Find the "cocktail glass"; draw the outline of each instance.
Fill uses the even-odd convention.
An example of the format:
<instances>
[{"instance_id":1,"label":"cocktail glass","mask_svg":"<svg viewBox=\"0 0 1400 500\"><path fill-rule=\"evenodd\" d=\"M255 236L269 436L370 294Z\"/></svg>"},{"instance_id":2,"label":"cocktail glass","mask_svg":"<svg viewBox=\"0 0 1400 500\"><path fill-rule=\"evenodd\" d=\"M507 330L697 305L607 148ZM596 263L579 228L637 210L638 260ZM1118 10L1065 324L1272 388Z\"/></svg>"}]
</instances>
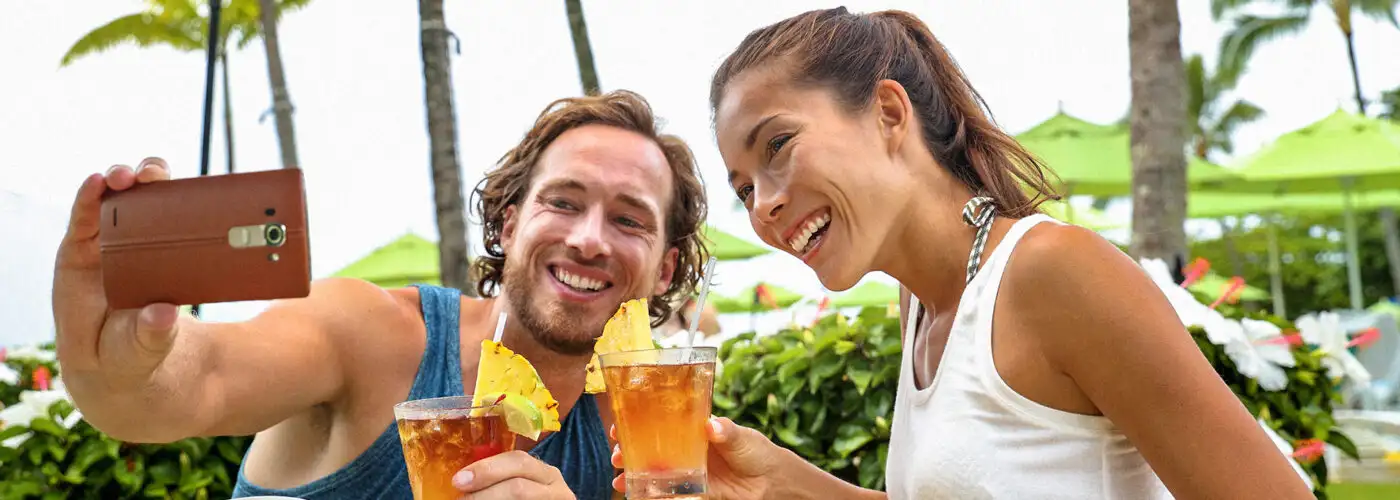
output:
<instances>
[{"instance_id":1,"label":"cocktail glass","mask_svg":"<svg viewBox=\"0 0 1400 500\"><path fill-rule=\"evenodd\" d=\"M508 430L504 416L498 410L496 402L474 406L471 395L405 401L394 406L394 412L412 489L415 500L458 499L463 494L452 486L452 478L460 469L479 460L514 449L516 435Z\"/></svg>"},{"instance_id":2,"label":"cocktail glass","mask_svg":"<svg viewBox=\"0 0 1400 500\"><path fill-rule=\"evenodd\" d=\"M706 496L708 443L704 428L710 415L717 349L713 347L683 347L618 352L599 355L604 379L613 410L623 459L628 499L702 498Z\"/></svg>"}]
</instances>

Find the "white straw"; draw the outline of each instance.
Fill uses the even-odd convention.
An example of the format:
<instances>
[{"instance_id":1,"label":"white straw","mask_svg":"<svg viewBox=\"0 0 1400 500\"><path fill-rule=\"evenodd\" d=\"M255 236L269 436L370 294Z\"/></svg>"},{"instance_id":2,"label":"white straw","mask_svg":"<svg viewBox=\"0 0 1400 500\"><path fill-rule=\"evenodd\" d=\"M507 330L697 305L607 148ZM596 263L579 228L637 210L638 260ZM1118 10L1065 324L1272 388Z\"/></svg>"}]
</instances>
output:
<instances>
[{"instance_id":1,"label":"white straw","mask_svg":"<svg viewBox=\"0 0 1400 500\"><path fill-rule=\"evenodd\" d=\"M499 317L497 326L493 338L493 342L500 343L504 330L507 316L506 312L502 311Z\"/></svg>"},{"instance_id":2,"label":"white straw","mask_svg":"<svg viewBox=\"0 0 1400 500\"><path fill-rule=\"evenodd\" d=\"M717 262L717 257L711 256L705 267L699 295L696 301L696 306L690 322L689 330L686 334L686 354L689 355L689 348L693 347L694 339L698 330L700 321L704 311L704 307L707 296L712 280L714 268Z\"/></svg>"}]
</instances>

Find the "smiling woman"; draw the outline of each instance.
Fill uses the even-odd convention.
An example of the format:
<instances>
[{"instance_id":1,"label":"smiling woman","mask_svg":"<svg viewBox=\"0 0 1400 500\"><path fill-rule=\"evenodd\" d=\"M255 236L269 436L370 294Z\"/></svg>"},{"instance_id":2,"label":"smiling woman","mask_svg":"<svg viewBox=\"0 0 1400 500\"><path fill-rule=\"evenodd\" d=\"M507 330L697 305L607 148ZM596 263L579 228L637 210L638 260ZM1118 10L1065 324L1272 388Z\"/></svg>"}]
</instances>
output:
<instances>
[{"instance_id":1,"label":"smiling woman","mask_svg":"<svg viewBox=\"0 0 1400 500\"><path fill-rule=\"evenodd\" d=\"M1102 237L1086 229L1060 224L1038 211L1039 202L1054 198L1047 169L992 123L977 92L923 21L898 10L859 15L838 8L807 12L751 32L719 68L711 85L716 137L733 188L748 210L751 225L767 244L801 258L829 290L847 290L870 272L883 271L902 283L901 358L885 473L890 498L1311 498L1285 458L1203 357L1169 302L1138 265ZM720 421L714 429L711 480L722 497L877 498L883 495L847 485L773 445L755 431Z\"/></svg>"}]
</instances>

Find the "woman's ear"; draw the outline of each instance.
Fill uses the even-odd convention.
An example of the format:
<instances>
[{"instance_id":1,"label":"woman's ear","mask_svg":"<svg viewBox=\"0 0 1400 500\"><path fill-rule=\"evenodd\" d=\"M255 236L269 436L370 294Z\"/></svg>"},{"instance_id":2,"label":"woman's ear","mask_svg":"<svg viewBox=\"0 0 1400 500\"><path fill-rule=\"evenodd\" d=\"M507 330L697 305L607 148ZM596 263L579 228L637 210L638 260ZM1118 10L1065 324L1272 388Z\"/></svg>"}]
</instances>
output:
<instances>
[{"instance_id":1,"label":"woman's ear","mask_svg":"<svg viewBox=\"0 0 1400 500\"><path fill-rule=\"evenodd\" d=\"M886 79L878 82L875 87L874 108L882 136L886 140L888 151L892 154L898 151L910 130L914 111L906 91L901 84L893 80Z\"/></svg>"}]
</instances>

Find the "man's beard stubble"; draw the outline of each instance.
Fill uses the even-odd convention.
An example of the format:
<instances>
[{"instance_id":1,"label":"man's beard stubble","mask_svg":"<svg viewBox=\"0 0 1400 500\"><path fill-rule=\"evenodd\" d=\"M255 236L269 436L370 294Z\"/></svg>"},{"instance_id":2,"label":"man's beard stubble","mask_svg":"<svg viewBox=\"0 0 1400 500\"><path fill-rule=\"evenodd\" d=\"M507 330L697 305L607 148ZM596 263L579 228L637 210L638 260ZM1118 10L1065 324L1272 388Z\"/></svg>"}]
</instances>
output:
<instances>
[{"instance_id":1,"label":"man's beard stubble","mask_svg":"<svg viewBox=\"0 0 1400 500\"><path fill-rule=\"evenodd\" d=\"M514 266L507 262L503 275L501 286L511 305L511 320L519 322L537 342L551 351L568 356L584 356L593 352L597 337L602 334L602 325L584 325L586 310L582 305L566 303L552 305L553 311L543 311L536 307L532 285L527 269L522 266Z\"/></svg>"}]
</instances>

